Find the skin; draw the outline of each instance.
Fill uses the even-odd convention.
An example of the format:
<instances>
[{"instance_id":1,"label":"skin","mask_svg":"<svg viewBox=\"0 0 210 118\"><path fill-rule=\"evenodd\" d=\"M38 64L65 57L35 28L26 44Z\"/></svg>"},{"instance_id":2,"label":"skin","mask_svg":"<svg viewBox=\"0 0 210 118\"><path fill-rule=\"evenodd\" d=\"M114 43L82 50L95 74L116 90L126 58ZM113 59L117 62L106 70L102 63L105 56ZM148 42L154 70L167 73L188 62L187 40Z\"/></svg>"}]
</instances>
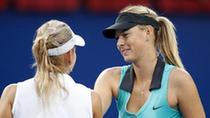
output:
<instances>
[{"instance_id":1,"label":"skin","mask_svg":"<svg viewBox=\"0 0 210 118\"><path fill-rule=\"evenodd\" d=\"M102 118L102 108L100 96L95 92L91 92L92 102L92 108L93 114L93 118Z\"/></svg>"},{"instance_id":2,"label":"skin","mask_svg":"<svg viewBox=\"0 0 210 118\"><path fill-rule=\"evenodd\" d=\"M4 90L1 97L0 102L0 118L13 118L12 111L12 109L16 93L16 91L17 85L15 84L11 84L7 86ZM91 93L92 107L93 114L93 118L102 118L102 107L100 97L96 92L92 91ZM72 68L74 65L76 61L76 52L75 48L68 52L68 53L65 58L68 59L68 62L71 63L69 67L70 68Z\"/></svg>"},{"instance_id":3,"label":"skin","mask_svg":"<svg viewBox=\"0 0 210 118\"><path fill-rule=\"evenodd\" d=\"M147 99L150 94L149 88L154 70L157 60L157 55L156 50L154 44L155 39L154 30L152 26L146 26L142 27L136 26L124 32L116 32L117 42L117 47L126 62L128 62L132 64L134 68L134 72L137 73L136 78L134 82L134 87L127 105L127 110L130 112L137 112L143 105ZM205 113L196 87L194 83L192 78L189 73L182 69L175 67L170 74L169 78L168 99L168 103L170 107L179 107L180 110L185 118L205 118ZM104 70L99 76L96 81L95 85L94 90L100 95L102 103L102 111L104 115L109 108L113 96L116 100L118 95L119 87L119 83L121 71L120 67L113 67ZM143 91L144 95L138 95Z\"/></svg>"},{"instance_id":4,"label":"skin","mask_svg":"<svg viewBox=\"0 0 210 118\"><path fill-rule=\"evenodd\" d=\"M1 97L0 104L0 117L3 118L12 118L12 108L15 96L16 90L16 85L14 84L10 84L12 85L8 85L4 90Z\"/></svg>"}]
</instances>

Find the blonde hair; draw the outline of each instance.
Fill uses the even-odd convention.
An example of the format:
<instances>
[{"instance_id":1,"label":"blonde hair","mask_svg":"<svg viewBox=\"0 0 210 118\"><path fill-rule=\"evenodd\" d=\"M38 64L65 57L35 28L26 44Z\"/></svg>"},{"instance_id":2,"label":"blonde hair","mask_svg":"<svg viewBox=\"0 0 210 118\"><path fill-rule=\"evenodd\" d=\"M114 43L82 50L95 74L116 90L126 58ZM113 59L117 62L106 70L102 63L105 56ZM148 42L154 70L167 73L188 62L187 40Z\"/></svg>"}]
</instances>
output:
<instances>
[{"instance_id":1,"label":"blonde hair","mask_svg":"<svg viewBox=\"0 0 210 118\"><path fill-rule=\"evenodd\" d=\"M66 61L64 57L65 57L67 53L59 56L48 56L48 49L58 47L60 46L69 40L72 36L72 32L68 25L63 22L56 20L50 20L42 25L42 26L38 28L33 44L32 48L32 52L35 60L35 62L33 66L36 66L36 72L35 76L36 84L36 90L38 95L41 99L44 104L48 104L49 102L49 98L53 98L52 96L58 92L59 90L63 90L67 92L65 88L65 87L62 86L58 77L58 73L67 73L69 69L70 65L68 61Z\"/></svg>"},{"instance_id":2,"label":"blonde hair","mask_svg":"<svg viewBox=\"0 0 210 118\"><path fill-rule=\"evenodd\" d=\"M174 65L181 68L185 68L184 67L182 63L181 59L179 55L175 31L175 28L172 22L167 18L162 16L158 16L156 12L152 10L147 7L139 5L135 5L133 6L128 6L121 10L120 13L127 12L140 14L144 14L155 19L155 20L159 22L160 26L160 27L159 31L155 31L156 38L155 42L155 46L164 56L166 62L170 64Z\"/></svg>"}]
</instances>

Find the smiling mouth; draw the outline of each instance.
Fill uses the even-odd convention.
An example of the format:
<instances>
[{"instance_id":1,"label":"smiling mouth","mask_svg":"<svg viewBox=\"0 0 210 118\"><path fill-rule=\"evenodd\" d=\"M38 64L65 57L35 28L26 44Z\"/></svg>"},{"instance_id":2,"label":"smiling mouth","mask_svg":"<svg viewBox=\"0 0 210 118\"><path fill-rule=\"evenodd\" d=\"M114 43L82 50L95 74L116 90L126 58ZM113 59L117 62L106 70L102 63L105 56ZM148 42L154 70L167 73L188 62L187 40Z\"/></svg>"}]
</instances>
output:
<instances>
[{"instance_id":1,"label":"smiling mouth","mask_svg":"<svg viewBox=\"0 0 210 118\"><path fill-rule=\"evenodd\" d=\"M127 49L123 49L125 50L121 50L121 54L124 55L126 55L127 54L129 50Z\"/></svg>"}]
</instances>

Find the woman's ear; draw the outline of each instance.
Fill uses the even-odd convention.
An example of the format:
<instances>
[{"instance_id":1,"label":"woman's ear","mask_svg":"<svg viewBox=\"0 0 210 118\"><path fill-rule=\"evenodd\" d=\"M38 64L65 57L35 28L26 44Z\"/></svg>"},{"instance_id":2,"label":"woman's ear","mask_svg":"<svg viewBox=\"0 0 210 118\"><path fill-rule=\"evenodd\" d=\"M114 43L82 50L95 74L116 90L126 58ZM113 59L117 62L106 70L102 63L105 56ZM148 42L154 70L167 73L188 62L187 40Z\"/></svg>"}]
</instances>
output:
<instances>
[{"instance_id":1,"label":"woman's ear","mask_svg":"<svg viewBox=\"0 0 210 118\"><path fill-rule=\"evenodd\" d=\"M153 28L152 26L148 25L146 27L146 32L149 36L150 35L152 34L154 29Z\"/></svg>"},{"instance_id":2,"label":"woman's ear","mask_svg":"<svg viewBox=\"0 0 210 118\"><path fill-rule=\"evenodd\" d=\"M148 25L147 25L145 29L147 37L146 40L147 41L151 40L149 39L154 39L155 35L154 34L154 28L152 26Z\"/></svg>"}]
</instances>

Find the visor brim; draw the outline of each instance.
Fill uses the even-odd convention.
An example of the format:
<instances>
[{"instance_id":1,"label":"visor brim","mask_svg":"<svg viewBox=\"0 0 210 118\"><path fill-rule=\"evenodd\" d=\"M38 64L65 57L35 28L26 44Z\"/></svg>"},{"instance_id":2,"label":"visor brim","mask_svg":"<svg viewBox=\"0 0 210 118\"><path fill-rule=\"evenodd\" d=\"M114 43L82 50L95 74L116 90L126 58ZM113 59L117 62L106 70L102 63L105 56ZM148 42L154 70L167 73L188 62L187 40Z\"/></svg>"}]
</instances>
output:
<instances>
[{"instance_id":1,"label":"visor brim","mask_svg":"<svg viewBox=\"0 0 210 118\"><path fill-rule=\"evenodd\" d=\"M116 37L115 36L116 31L126 30L131 28L135 26L136 25L138 24L135 23L116 23L112 25L103 30L103 33L104 37L112 39Z\"/></svg>"},{"instance_id":2,"label":"visor brim","mask_svg":"<svg viewBox=\"0 0 210 118\"><path fill-rule=\"evenodd\" d=\"M75 34L75 40L76 38L75 43L75 45L78 46L82 47L85 46L85 42L83 38L80 36Z\"/></svg>"}]
</instances>

